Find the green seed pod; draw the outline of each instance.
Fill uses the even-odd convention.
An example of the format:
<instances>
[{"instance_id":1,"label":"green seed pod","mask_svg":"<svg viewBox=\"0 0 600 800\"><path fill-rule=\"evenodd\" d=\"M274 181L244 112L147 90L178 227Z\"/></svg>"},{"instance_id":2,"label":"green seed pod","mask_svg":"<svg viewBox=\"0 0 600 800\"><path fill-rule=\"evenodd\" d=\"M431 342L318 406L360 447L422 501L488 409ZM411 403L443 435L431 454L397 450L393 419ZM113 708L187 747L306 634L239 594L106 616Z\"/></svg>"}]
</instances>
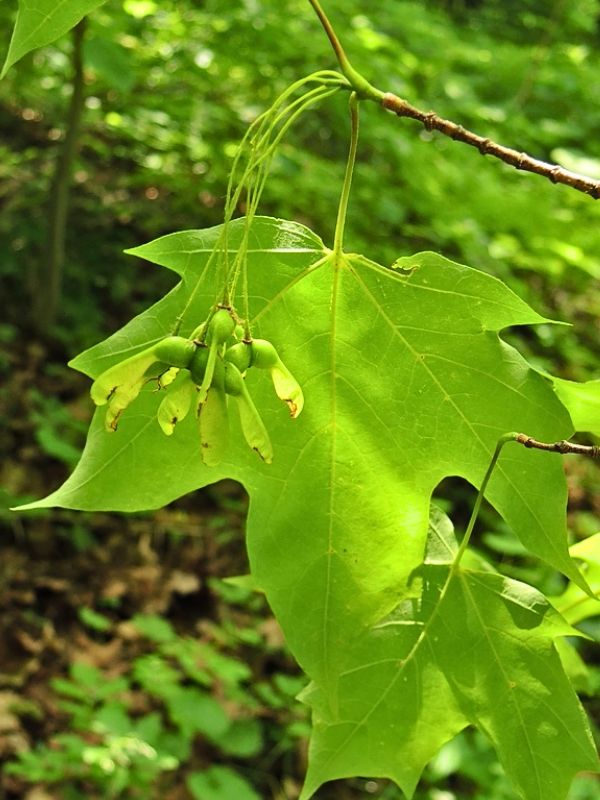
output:
<instances>
[{"instance_id":1,"label":"green seed pod","mask_svg":"<svg viewBox=\"0 0 600 800\"><path fill-rule=\"evenodd\" d=\"M171 336L159 342L155 347L154 351L158 360L174 367L187 368L196 350L196 345L191 341L179 336Z\"/></svg>"},{"instance_id":2,"label":"green seed pod","mask_svg":"<svg viewBox=\"0 0 600 800\"><path fill-rule=\"evenodd\" d=\"M208 329L208 337L209 343L215 342L218 344L224 344L233 333L235 328L235 322L228 311L222 308L216 311L210 321Z\"/></svg>"},{"instance_id":3,"label":"green seed pod","mask_svg":"<svg viewBox=\"0 0 600 800\"><path fill-rule=\"evenodd\" d=\"M169 436L174 432L175 425L186 417L190 409L195 392L195 387L190 379L186 378L177 386L172 387L168 392L162 401L158 409L157 415L158 423L165 434Z\"/></svg>"},{"instance_id":4,"label":"green seed pod","mask_svg":"<svg viewBox=\"0 0 600 800\"><path fill-rule=\"evenodd\" d=\"M203 379L199 387L199 404L206 402L208 390L212 383L215 366L219 349L227 340L233 332L235 325L234 321L226 309L219 309L213 316L209 324L208 332L209 350Z\"/></svg>"},{"instance_id":5,"label":"green seed pod","mask_svg":"<svg viewBox=\"0 0 600 800\"><path fill-rule=\"evenodd\" d=\"M238 368L232 362L225 362L224 381L224 387L227 394L237 397L243 394L245 387L244 381Z\"/></svg>"},{"instance_id":6,"label":"green seed pod","mask_svg":"<svg viewBox=\"0 0 600 800\"><path fill-rule=\"evenodd\" d=\"M277 351L270 341L262 339L253 339L251 344L252 356L252 366L262 369L270 369L274 367L279 360Z\"/></svg>"},{"instance_id":7,"label":"green seed pod","mask_svg":"<svg viewBox=\"0 0 600 800\"><path fill-rule=\"evenodd\" d=\"M207 322L205 321L198 326L193 330L189 337L190 340L195 341L195 340L204 341L204 338L207 326Z\"/></svg>"},{"instance_id":8,"label":"green seed pod","mask_svg":"<svg viewBox=\"0 0 600 800\"><path fill-rule=\"evenodd\" d=\"M213 385L208 390L206 400L199 407L199 424L202 460L205 465L211 467L217 466L226 454L229 446L229 423L227 405L227 398L223 390Z\"/></svg>"},{"instance_id":9,"label":"green seed pod","mask_svg":"<svg viewBox=\"0 0 600 800\"><path fill-rule=\"evenodd\" d=\"M204 378L209 352L208 346L199 346L190 362L189 367L193 382L197 385L201 385Z\"/></svg>"},{"instance_id":10,"label":"green seed pod","mask_svg":"<svg viewBox=\"0 0 600 800\"><path fill-rule=\"evenodd\" d=\"M253 339L252 344L252 356L251 365L261 369L269 369L277 396L287 404L293 419L301 413L304 401L301 387L282 361L271 342L261 339Z\"/></svg>"},{"instance_id":11,"label":"green seed pod","mask_svg":"<svg viewBox=\"0 0 600 800\"><path fill-rule=\"evenodd\" d=\"M240 372L244 372L250 367L252 354L251 347L248 343L243 342L239 342L228 348L224 355L225 361L229 362L235 365Z\"/></svg>"}]
</instances>

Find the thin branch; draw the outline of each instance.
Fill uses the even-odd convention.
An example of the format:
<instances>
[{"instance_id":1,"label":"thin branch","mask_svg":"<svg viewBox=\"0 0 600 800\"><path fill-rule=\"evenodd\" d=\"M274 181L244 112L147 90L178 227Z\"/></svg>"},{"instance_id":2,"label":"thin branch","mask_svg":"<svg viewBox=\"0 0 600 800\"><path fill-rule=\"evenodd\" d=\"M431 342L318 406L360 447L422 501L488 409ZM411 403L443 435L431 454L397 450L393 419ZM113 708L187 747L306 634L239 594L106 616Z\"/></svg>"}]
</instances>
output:
<instances>
[{"instance_id":1,"label":"thin branch","mask_svg":"<svg viewBox=\"0 0 600 800\"><path fill-rule=\"evenodd\" d=\"M594 199L600 199L600 181L588 177L565 169L557 165L541 161L521 152L500 145L488 138L483 137L468 130L454 122L443 118L432 112L424 112L392 93L385 93L381 101L383 107L401 117L407 117L417 120L428 130L436 130L454 140L460 141L475 148L483 155L491 155L516 168L540 175L548 179L553 183L560 183L590 196Z\"/></svg>"},{"instance_id":2,"label":"thin branch","mask_svg":"<svg viewBox=\"0 0 600 800\"><path fill-rule=\"evenodd\" d=\"M327 35L334 51L342 72L349 82L348 88L356 92L359 97L377 102L400 117L407 117L417 120L428 130L436 130L454 140L460 141L475 148L483 155L490 155L520 170L528 171L542 176L554 183L560 183L590 196L594 199L600 199L600 181L565 169L561 166L536 159L527 154L501 145L488 138L479 135L450 120L444 119L432 111L424 112L392 93L385 93L373 86L359 73L351 65L336 34L334 29L321 6L319 0L309 0Z\"/></svg>"},{"instance_id":3,"label":"thin branch","mask_svg":"<svg viewBox=\"0 0 600 800\"><path fill-rule=\"evenodd\" d=\"M600 446L583 445L563 440L552 443L541 442L523 433L509 432L500 437L496 445L495 449L480 486L478 493L463 539L456 555L453 565L453 570L457 569L460 561L469 543L487 487L503 447L510 442L516 442L528 448L533 448L548 452L554 452L562 454L578 454L600 459Z\"/></svg>"},{"instance_id":4,"label":"thin branch","mask_svg":"<svg viewBox=\"0 0 600 800\"><path fill-rule=\"evenodd\" d=\"M521 444L527 448L532 448L550 452L554 452L562 454L578 454L600 459L600 446L592 445L583 445L563 440L552 443L547 443L539 441L523 433L513 434L513 440Z\"/></svg>"}]
</instances>

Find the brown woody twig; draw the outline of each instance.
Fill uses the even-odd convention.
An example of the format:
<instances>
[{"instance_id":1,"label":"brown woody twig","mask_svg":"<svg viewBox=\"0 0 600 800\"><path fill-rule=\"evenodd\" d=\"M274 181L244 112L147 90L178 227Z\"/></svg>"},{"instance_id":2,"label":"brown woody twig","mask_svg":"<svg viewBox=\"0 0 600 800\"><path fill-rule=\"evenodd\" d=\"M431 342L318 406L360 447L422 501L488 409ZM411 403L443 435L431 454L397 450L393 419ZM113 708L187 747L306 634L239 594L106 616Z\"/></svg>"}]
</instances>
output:
<instances>
[{"instance_id":1,"label":"brown woody twig","mask_svg":"<svg viewBox=\"0 0 600 800\"><path fill-rule=\"evenodd\" d=\"M554 183L559 183L586 194L594 199L600 199L600 181L568 170L558 165L545 162L534 158L525 153L500 145L488 138L479 135L450 120L444 119L432 111L424 112L392 93L385 93L373 86L359 73L352 67L332 26L318 0L309 0L319 19L329 39L343 74L348 81L348 88L357 93L359 98L371 100L401 117L407 117L417 120L428 130L436 130L442 134L476 148L483 155L490 155L520 170L528 171L542 176Z\"/></svg>"},{"instance_id":2,"label":"brown woody twig","mask_svg":"<svg viewBox=\"0 0 600 800\"><path fill-rule=\"evenodd\" d=\"M443 118L432 112L424 112L392 93L384 93L380 104L400 117L407 117L417 120L428 130L436 130L454 140L460 141L477 149L483 155L491 155L518 169L528 171L546 177L553 183L560 183L590 196L594 199L600 199L600 181L588 177L565 169L559 166L538 160L526 154L498 144L488 138L482 137L449 120Z\"/></svg>"},{"instance_id":3,"label":"brown woody twig","mask_svg":"<svg viewBox=\"0 0 600 800\"><path fill-rule=\"evenodd\" d=\"M533 448L550 452L554 452L562 454L574 454L585 455L594 458L600 458L600 446L579 444L563 440L552 443L547 443L539 441L523 433L515 434L513 440L523 445L527 448Z\"/></svg>"}]
</instances>

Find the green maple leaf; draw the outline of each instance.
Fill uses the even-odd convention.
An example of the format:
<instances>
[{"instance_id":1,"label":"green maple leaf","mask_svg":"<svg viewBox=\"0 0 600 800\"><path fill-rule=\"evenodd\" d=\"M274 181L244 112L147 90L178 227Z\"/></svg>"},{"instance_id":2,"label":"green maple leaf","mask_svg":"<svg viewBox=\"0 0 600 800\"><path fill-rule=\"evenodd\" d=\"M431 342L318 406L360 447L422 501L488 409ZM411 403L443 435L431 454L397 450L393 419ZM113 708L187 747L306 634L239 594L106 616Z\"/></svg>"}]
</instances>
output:
<instances>
[{"instance_id":1,"label":"green maple leaf","mask_svg":"<svg viewBox=\"0 0 600 800\"><path fill-rule=\"evenodd\" d=\"M582 571L593 596L583 590L577 585L570 582L560 596L554 596L549 598L553 605L568 623L575 625L587 619L600 616L600 532L569 547L571 555L582 562ZM558 640L556 645L567 674L577 690L592 696L595 691L592 673L572 642L565 640Z\"/></svg>"},{"instance_id":2,"label":"green maple leaf","mask_svg":"<svg viewBox=\"0 0 600 800\"><path fill-rule=\"evenodd\" d=\"M309 771L301 799L310 797L323 781L360 774L392 778L411 797L423 767L446 741L469 724L476 725L491 739L510 778L526 800L562 800L574 775L581 770L598 768L595 748L576 694L564 672L552 640L575 633L543 596L530 587L489 571L453 567L456 550L450 522L435 512L430 535L430 550L419 576L422 588L420 599L403 603L393 614L362 634L339 658L343 663L335 699L310 686L302 698L313 707L314 728Z\"/></svg>"},{"instance_id":3,"label":"green maple leaf","mask_svg":"<svg viewBox=\"0 0 600 800\"><path fill-rule=\"evenodd\" d=\"M600 532L572 545L570 552L573 557L579 559L583 562L583 572L593 596L581 589L578 585L570 583L559 597L552 598L552 602L568 622L572 624L577 624L583 620L600 615Z\"/></svg>"},{"instance_id":4,"label":"green maple leaf","mask_svg":"<svg viewBox=\"0 0 600 800\"><path fill-rule=\"evenodd\" d=\"M586 431L600 436L600 380L594 380L583 383L579 383L557 378L553 378L555 390L562 403L568 408L576 431Z\"/></svg>"},{"instance_id":5,"label":"green maple leaf","mask_svg":"<svg viewBox=\"0 0 600 800\"><path fill-rule=\"evenodd\" d=\"M7 55L0 75L2 79L11 66L30 51L53 42L73 27L87 14L105 2L105 0L19 0L19 7L16 20Z\"/></svg>"},{"instance_id":6,"label":"green maple leaf","mask_svg":"<svg viewBox=\"0 0 600 800\"><path fill-rule=\"evenodd\" d=\"M161 395L148 387L124 413L117 433L105 433L102 408L95 415L82 459L70 479L53 494L29 507L53 506L130 511L160 507L176 497L227 476L241 481L249 492L248 547L253 575L266 593L297 659L312 679L317 726L329 725L344 703L349 671L361 666L360 649L376 640L393 649L393 665L398 663L398 625L389 641L372 627L404 602L418 601L420 589L410 575L423 563L431 494L443 477L457 474L476 486L482 481L497 439L508 430L521 430L546 442L570 436L572 423L548 381L535 372L497 333L508 326L546 322L502 283L488 275L427 252L399 260L392 271L354 254L336 258L311 231L295 223L256 217L252 228L248 257L253 333L273 341L305 391L303 415L292 421L276 399L265 375L248 372L247 384L269 430L275 453L272 465L263 465L243 443L239 429L231 431L232 449L217 468L202 465L196 421L190 414L167 440L155 419ZM93 377L172 332L176 318L186 336L203 320L216 295L215 273L206 263L220 235L220 228L171 234L130 252L175 271L182 280L168 295L105 342L80 355L72 365ZM514 446L506 446L486 495L529 549L581 585L586 586L568 554L565 524L566 486L560 458ZM491 723L466 711L451 668L443 681L434 670L427 714L415 705L391 710L360 764L365 774L389 774L408 790L437 748L470 721L477 721L494 739ZM413 717L417 731L435 726L437 737L399 740L391 715ZM460 602L459 589L490 593L461 576L451 586L452 608ZM231 224L227 251L235 253L243 233L243 220ZM329 774L316 757L309 779L315 786ZM496 701L482 689L479 699L490 706ZM573 772L568 758L561 774L566 781ZM585 727L579 715L576 735L584 737Z\"/></svg>"}]
</instances>

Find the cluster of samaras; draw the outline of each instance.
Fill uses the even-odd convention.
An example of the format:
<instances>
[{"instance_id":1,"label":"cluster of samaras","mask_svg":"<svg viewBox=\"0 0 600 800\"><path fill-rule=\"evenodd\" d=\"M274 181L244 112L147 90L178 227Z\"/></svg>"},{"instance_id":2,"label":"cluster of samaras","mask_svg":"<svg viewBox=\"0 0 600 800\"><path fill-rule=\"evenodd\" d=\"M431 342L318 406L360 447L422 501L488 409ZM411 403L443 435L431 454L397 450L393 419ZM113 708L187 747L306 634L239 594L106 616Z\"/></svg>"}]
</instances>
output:
<instances>
[{"instance_id":1,"label":"cluster of samaras","mask_svg":"<svg viewBox=\"0 0 600 800\"><path fill-rule=\"evenodd\" d=\"M260 339L240 339L241 330L228 309L219 308L192 338L170 336L129 358L109 368L96 379L91 388L91 397L97 405L107 404L106 429L115 432L121 414L136 397L150 378L156 380L160 389L166 392L157 412L158 422L165 434L171 435L177 425L194 407L199 423L202 458L207 466L216 466L227 452L229 437L228 397L234 397L237 404L242 431L249 446L268 463L272 461L273 451L267 430L249 393L244 378L246 371L253 367L269 371L278 397L286 403L293 418L299 415L303 406L302 390L269 341Z\"/></svg>"}]
</instances>

